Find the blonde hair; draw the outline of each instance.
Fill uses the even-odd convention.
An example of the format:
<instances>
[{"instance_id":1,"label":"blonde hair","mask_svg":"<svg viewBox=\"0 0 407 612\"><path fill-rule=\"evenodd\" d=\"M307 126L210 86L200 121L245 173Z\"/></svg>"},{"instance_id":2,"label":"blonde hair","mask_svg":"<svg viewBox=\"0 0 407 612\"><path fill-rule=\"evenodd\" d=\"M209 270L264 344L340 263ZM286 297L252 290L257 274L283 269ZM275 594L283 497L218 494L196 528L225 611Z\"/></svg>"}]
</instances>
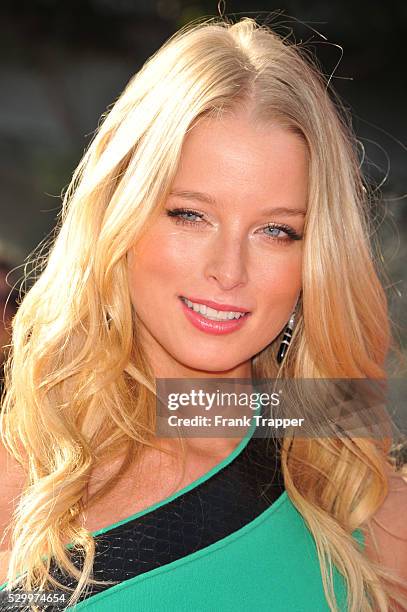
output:
<instances>
[{"instance_id":1,"label":"blonde hair","mask_svg":"<svg viewBox=\"0 0 407 612\"><path fill-rule=\"evenodd\" d=\"M130 300L125 255L160 210L175 174L185 134L201 116L218 116L249 100L253 119L276 121L301 134L308 146L310 163L309 197L303 256L303 288L298 322L290 350L279 372L274 365L278 338L253 359L254 377L339 378L384 378L383 365L391 340L385 295L375 269L373 253L368 241L367 198L357 158L356 143L343 112L332 101L325 82L306 55L265 26L246 17L235 24L216 18L188 25L172 37L135 75L103 121L78 167L65 195L58 231L36 281L23 300L13 322L12 350L6 368L6 387L1 424L3 441L27 472L26 486L13 520L13 545L8 575L10 585L23 572L24 589L59 585L50 575L50 558L79 581L69 604L75 603L91 579L95 550L92 534L74 522L84 510L84 497L92 468L125 453L119 469L96 494L99 498L115 483L146 445L151 445L155 422L155 383L153 373L137 341L137 325ZM281 459L287 493L304 518L316 542L329 609L337 610L330 569L333 562L344 576L349 593L349 611L388 610L394 579L360 551L350 533L366 524L387 495L385 466L388 443L359 438L351 439L284 439ZM63 541L69 541L85 555L82 573L71 562Z\"/></svg>"}]
</instances>

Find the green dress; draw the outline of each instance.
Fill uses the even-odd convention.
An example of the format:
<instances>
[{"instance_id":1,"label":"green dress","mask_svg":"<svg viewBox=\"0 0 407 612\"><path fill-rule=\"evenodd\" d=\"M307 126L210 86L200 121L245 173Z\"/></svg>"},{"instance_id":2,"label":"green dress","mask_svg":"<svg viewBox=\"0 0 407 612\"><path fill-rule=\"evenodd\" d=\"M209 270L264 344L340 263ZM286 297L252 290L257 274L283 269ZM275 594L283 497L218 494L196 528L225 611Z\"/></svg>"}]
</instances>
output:
<instances>
[{"instance_id":1,"label":"green dress","mask_svg":"<svg viewBox=\"0 0 407 612\"><path fill-rule=\"evenodd\" d=\"M278 446L274 441L254 437L252 428L230 455L206 474L175 494L145 510L93 533L97 542L97 554L94 567L94 577L103 580L117 580L118 584L91 590L87 597L68 610L108 612L138 611L143 612L236 612L240 611L305 612L329 611L322 584L321 573L314 540L303 519L284 489L279 460ZM334 567L334 584L339 610L347 611L347 595L343 578ZM363 533L356 529L352 536L364 547ZM54 568L57 579L72 586L58 569ZM57 609L45 606L44 611ZM4 607L0 609L11 610L18 608ZM75 561L80 567L80 556Z\"/></svg>"}]
</instances>

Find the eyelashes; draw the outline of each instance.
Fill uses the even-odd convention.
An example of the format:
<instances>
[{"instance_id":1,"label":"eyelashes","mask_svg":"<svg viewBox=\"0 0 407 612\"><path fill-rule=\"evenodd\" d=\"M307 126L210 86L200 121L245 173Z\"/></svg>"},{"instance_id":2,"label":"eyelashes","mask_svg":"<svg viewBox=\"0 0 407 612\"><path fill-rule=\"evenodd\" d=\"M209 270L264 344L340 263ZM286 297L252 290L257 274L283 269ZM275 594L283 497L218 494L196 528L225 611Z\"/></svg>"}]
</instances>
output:
<instances>
[{"instance_id":1,"label":"eyelashes","mask_svg":"<svg viewBox=\"0 0 407 612\"><path fill-rule=\"evenodd\" d=\"M167 209L167 213L169 217L175 218L177 223L179 222L188 224L192 224L194 225L199 222L195 220L187 219L181 215L191 215L200 219L203 219L203 214L197 212L190 209L182 208L176 208L174 209Z\"/></svg>"},{"instance_id":2,"label":"eyelashes","mask_svg":"<svg viewBox=\"0 0 407 612\"><path fill-rule=\"evenodd\" d=\"M292 227L285 224L269 223L260 230L268 230L272 233L264 233L264 236L273 242L288 243L293 241L302 240L303 235L299 233ZM167 216L171 218L177 224L196 227L205 223L204 216L203 214L194 210L186 208L175 208L173 209L166 209Z\"/></svg>"},{"instance_id":3,"label":"eyelashes","mask_svg":"<svg viewBox=\"0 0 407 612\"><path fill-rule=\"evenodd\" d=\"M285 233L288 238L284 238L278 237L274 234L275 235L269 234L265 234L265 235L275 239L284 241L291 240L297 241L302 239L302 235L297 232L291 227L287 225L283 224L268 224L262 229L266 230L268 229L273 231L277 231Z\"/></svg>"}]
</instances>

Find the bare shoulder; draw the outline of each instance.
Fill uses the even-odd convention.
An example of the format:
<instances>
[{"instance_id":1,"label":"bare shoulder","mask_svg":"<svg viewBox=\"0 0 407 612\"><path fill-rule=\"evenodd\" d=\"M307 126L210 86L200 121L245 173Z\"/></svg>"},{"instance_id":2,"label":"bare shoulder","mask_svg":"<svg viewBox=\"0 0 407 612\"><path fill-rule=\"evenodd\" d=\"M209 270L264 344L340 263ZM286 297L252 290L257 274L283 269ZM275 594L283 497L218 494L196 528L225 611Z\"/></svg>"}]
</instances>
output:
<instances>
[{"instance_id":1,"label":"bare shoulder","mask_svg":"<svg viewBox=\"0 0 407 612\"><path fill-rule=\"evenodd\" d=\"M407 511L407 476L389 468L388 477L389 491L383 503L372 518L370 522L371 533L367 533L366 540L366 552L372 560L378 561L385 567L393 571L396 576L405 580L406 584L406 590L402 593L407 595L407 523L406 517ZM374 547L373 538L377 545L378 554Z\"/></svg>"},{"instance_id":2,"label":"bare shoulder","mask_svg":"<svg viewBox=\"0 0 407 612\"><path fill-rule=\"evenodd\" d=\"M0 438L0 467L1 481L0 485L1 489L0 500L0 552L8 549L9 545L9 534L7 528L11 522L12 515L24 486L25 478L25 473L20 465L8 451Z\"/></svg>"},{"instance_id":3,"label":"bare shoulder","mask_svg":"<svg viewBox=\"0 0 407 612\"><path fill-rule=\"evenodd\" d=\"M25 479L24 471L20 465L8 451L0 438L0 467L1 481L0 485L1 489L0 498L0 584L4 583L6 579L11 546L10 542L11 536L11 532L9 528L13 513L24 485Z\"/></svg>"}]
</instances>

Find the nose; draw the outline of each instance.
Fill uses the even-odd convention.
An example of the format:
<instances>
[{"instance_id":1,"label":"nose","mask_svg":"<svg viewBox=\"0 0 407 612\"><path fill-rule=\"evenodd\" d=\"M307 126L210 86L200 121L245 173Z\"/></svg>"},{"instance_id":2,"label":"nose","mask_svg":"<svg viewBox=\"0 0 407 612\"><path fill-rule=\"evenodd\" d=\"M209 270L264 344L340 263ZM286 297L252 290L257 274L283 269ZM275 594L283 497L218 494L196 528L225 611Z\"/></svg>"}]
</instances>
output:
<instances>
[{"instance_id":1,"label":"nose","mask_svg":"<svg viewBox=\"0 0 407 612\"><path fill-rule=\"evenodd\" d=\"M217 284L221 289L226 291L247 283L248 279L246 246L241 238L236 236L226 236L218 235L215 242L210 243L205 272L205 277L212 282Z\"/></svg>"}]
</instances>

